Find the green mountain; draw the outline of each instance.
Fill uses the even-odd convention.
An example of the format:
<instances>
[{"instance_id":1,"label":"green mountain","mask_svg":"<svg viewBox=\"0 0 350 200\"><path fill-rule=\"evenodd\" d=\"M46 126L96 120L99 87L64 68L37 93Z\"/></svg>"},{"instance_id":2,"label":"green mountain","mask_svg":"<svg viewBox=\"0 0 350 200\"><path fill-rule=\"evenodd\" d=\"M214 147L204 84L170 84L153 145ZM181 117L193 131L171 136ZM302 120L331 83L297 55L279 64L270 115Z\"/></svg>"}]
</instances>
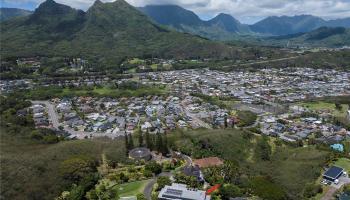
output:
<instances>
[{"instance_id":1,"label":"green mountain","mask_svg":"<svg viewBox=\"0 0 350 200\"><path fill-rule=\"evenodd\" d=\"M221 13L214 18L208 21L204 21L199 18L194 12L187 10L179 6L173 5L148 5L148 6L137 8L142 12L149 16L153 20L159 24L168 26L173 28L176 30L202 36L208 38L215 40L230 40L236 37L241 34L246 34L251 32L248 26L240 23L240 22L230 15Z\"/></svg>"},{"instance_id":2,"label":"green mountain","mask_svg":"<svg viewBox=\"0 0 350 200\"><path fill-rule=\"evenodd\" d=\"M318 28L324 24L326 22L322 19L311 15L301 15L299 16L295 16L291 17L287 16L276 17L276 16L269 17L256 23L256 24L250 26L251 30L255 32L266 34L277 35L285 35L298 33L303 32L308 32Z\"/></svg>"},{"instance_id":3,"label":"green mountain","mask_svg":"<svg viewBox=\"0 0 350 200\"><path fill-rule=\"evenodd\" d=\"M140 57L150 55L164 57L189 58L194 57L218 57L225 56L228 51L228 47L220 43L212 42L202 38L169 30L154 23L146 16L130 5L123 0L119 0L111 3L104 3L97 1L85 12L57 3L52 0L47 0L38 7L32 15L26 17L18 18L6 21L1 24L1 55L4 57L11 57L42 55L53 56L78 56L90 58L97 61L102 64L112 66L118 63L125 57L132 57L136 56Z\"/></svg>"},{"instance_id":4,"label":"green mountain","mask_svg":"<svg viewBox=\"0 0 350 200\"><path fill-rule=\"evenodd\" d=\"M290 35L272 37L268 38L265 42L272 44L278 44L284 46L294 47L299 46L332 47L350 46L350 30L343 27L322 27L307 33L302 33Z\"/></svg>"},{"instance_id":5,"label":"green mountain","mask_svg":"<svg viewBox=\"0 0 350 200\"><path fill-rule=\"evenodd\" d=\"M156 22L160 24L169 26L178 29L183 30L183 26L204 26L204 22L193 12L176 5L149 5L147 6L138 8L140 11L147 15L151 18Z\"/></svg>"},{"instance_id":6,"label":"green mountain","mask_svg":"<svg viewBox=\"0 0 350 200\"><path fill-rule=\"evenodd\" d=\"M248 25L241 24L239 21L230 15L222 13L221 13L206 23L212 26L220 28L228 32L233 33L249 33L250 31Z\"/></svg>"},{"instance_id":7,"label":"green mountain","mask_svg":"<svg viewBox=\"0 0 350 200\"><path fill-rule=\"evenodd\" d=\"M310 15L300 15L298 16L279 16L281 17L273 16L269 17L258 22L250 26L251 30L257 33L272 35L287 35L300 33L304 33L312 31L324 26L329 27L341 27L350 28L350 18L331 20L327 21L321 18Z\"/></svg>"},{"instance_id":8,"label":"green mountain","mask_svg":"<svg viewBox=\"0 0 350 200\"><path fill-rule=\"evenodd\" d=\"M21 9L13 8L0 8L0 22L11 19L12 18L16 17L27 16L33 13L32 12L32 11L25 10Z\"/></svg>"}]
</instances>

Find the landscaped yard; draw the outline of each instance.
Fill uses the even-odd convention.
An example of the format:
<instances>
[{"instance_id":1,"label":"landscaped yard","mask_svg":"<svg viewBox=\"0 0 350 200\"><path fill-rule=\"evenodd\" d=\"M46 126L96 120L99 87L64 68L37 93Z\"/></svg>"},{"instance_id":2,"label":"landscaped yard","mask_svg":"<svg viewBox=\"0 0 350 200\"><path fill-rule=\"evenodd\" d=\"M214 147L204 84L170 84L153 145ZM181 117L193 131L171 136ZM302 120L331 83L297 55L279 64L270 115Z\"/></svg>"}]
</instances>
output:
<instances>
[{"instance_id":1,"label":"landscaped yard","mask_svg":"<svg viewBox=\"0 0 350 200\"><path fill-rule=\"evenodd\" d=\"M143 191L145 187L149 181L150 180L142 180L144 181L139 181L123 184L115 186L118 187L118 193L120 197L135 196L140 193L143 193Z\"/></svg>"},{"instance_id":2,"label":"landscaped yard","mask_svg":"<svg viewBox=\"0 0 350 200\"><path fill-rule=\"evenodd\" d=\"M350 172L350 159L346 158L341 158L337 160L334 164L335 165L343 168L348 172Z\"/></svg>"}]
</instances>

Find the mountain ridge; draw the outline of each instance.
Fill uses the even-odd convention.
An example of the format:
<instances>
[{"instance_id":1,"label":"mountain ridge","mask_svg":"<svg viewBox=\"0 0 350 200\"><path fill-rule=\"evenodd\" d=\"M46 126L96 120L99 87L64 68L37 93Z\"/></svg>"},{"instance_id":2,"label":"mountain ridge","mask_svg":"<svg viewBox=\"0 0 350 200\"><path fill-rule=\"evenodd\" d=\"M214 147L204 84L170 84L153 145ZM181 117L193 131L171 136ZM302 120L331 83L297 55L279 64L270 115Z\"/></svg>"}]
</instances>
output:
<instances>
[{"instance_id":1,"label":"mountain ridge","mask_svg":"<svg viewBox=\"0 0 350 200\"><path fill-rule=\"evenodd\" d=\"M154 23L145 15L123 0L118 0L111 3L104 3L97 1L86 12L74 9L68 6L54 2L53 0L47 0L36 9L32 15L5 21L1 23L1 54L6 57L13 56L31 56L36 55L59 56L78 56L91 57L95 58L105 65L113 66L118 63L125 57L152 55L156 56L165 57L187 58L194 57L212 57L224 55L228 47L223 44L210 41L194 36L169 30ZM46 16L48 11L53 12L52 15Z\"/></svg>"},{"instance_id":2,"label":"mountain ridge","mask_svg":"<svg viewBox=\"0 0 350 200\"><path fill-rule=\"evenodd\" d=\"M5 8L0 8L0 22L11 19L12 18L18 17L27 16L33 13L33 12L28 10L16 8L9 8L3 7Z\"/></svg>"}]
</instances>

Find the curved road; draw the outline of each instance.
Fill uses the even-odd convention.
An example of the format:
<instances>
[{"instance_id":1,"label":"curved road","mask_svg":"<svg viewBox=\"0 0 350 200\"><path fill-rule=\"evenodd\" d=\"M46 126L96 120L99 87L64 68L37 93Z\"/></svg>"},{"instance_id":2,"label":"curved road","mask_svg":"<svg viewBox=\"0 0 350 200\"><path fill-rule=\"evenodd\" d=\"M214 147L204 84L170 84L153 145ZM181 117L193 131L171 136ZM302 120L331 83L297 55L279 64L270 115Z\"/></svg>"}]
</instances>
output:
<instances>
[{"instance_id":1,"label":"curved road","mask_svg":"<svg viewBox=\"0 0 350 200\"><path fill-rule=\"evenodd\" d=\"M157 181L157 178L163 176L171 177L172 175L172 173L170 172L162 172L150 181L146 186L143 193L144 193L144 196L149 200L151 200L151 195L153 187ZM181 156L186 162L185 166L190 166L192 164L192 160L189 156L182 154L181 155Z\"/></svg>"}]
</instances>

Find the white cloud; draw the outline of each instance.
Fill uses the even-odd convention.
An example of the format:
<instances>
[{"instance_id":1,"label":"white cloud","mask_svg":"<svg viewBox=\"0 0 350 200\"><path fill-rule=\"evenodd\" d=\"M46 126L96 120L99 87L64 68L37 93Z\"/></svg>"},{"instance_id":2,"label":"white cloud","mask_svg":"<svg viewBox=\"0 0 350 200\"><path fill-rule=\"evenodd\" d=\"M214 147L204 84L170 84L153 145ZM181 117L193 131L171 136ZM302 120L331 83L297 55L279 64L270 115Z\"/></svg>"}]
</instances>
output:
<instances>
[{"instance_id":1,"label":"white cloud","mask_svg":"<svg viewBox=\"0 0 350 200\"><path fill-rule=\"evenodd\" d=\"M125 0L135 6L142 6L152 4L176 4L192 11L205 18L212 17L220 13L227 13L245 22L255 21L262 18L273 15L290 15L310 14L328 19L350 17L350 0ZM57 2L66 4L76 8L78 8L86 10L89 6L93 4L94 0L56 0ZM38 4L45 0L15 0L17 4L33 2ZM1 0L0 2L12 2L13 5L14 0ZM101 0L105 2L114 0Z\"/></svg>"}]
</instances>

